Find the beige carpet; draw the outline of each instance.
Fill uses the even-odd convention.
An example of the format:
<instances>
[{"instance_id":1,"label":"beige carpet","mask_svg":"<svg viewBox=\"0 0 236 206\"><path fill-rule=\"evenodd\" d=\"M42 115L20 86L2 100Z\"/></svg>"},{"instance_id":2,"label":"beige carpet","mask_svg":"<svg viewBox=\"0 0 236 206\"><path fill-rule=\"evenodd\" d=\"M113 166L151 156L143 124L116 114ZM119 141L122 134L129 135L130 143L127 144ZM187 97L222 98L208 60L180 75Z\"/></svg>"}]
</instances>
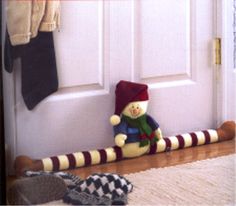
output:
<instances>
[{"instance_id":1,"label":"beige carpet","mask_svg":"<svg viewBox=\"0 0 236 206\"><path fill-rule=\"evenodd\" d=\"M129 195L129 205L236 205L235 195L236 197L235 186L236 183L235 178L235 166L236 154L205 160L187 164L177 166L147 170L142 172L125 175L127 179L128 179L133 183L134 187L133 191ZM55 201L48 204L56 204L63 205L62 201Z\"/></svg>"}]
</instances>

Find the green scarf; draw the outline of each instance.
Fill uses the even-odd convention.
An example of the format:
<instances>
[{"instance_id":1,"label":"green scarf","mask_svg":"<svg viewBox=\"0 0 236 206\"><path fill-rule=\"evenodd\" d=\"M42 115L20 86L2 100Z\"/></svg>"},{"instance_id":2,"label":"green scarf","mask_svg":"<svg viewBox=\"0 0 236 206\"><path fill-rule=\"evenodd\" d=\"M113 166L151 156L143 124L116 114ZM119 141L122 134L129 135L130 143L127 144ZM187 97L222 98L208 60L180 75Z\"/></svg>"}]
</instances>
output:
<instances>
[{"instance_id":1,"label":"green scarf","mask_svg":"<svg viewBox=\"0 0 236 206\"><path fill-rule=\"evenodd\" d=\"M130 126L138 128L140 132L140 145L138 146L142 147L148 145L150 143L152 145L158 141L158 140L155 133L152 129L147 122L147 115L145 114L135 119L133 119L127 116L123 115L122 118L123 119L127 122Z\"/></svg>"}]
</instances>

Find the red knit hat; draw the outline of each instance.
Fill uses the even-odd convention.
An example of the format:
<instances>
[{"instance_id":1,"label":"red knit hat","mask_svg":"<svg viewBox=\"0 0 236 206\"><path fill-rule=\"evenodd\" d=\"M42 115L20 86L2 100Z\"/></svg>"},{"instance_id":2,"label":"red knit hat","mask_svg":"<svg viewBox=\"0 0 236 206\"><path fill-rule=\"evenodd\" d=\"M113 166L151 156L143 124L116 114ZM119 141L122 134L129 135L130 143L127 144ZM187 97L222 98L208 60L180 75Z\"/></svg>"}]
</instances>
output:
<instances>
[{"instance_id":1,"label":"red knit hat","mask_svg":"<svg viewBox=\"0 0 236 206\"><path fill-rule=\"evenodd\" d=\"M115 92L116 96L115 111L115 115L112 116L110 120L112 125L115 125L119 123L120 121L119 117L123 110L130 102L139 101L145 101L149 99L148 96L148 91L147 93L148 86L144 84L135 83L122 80L116 85L116 90ZM113 119L116 118L116 120Z\"/></svg>"}]
</instances>

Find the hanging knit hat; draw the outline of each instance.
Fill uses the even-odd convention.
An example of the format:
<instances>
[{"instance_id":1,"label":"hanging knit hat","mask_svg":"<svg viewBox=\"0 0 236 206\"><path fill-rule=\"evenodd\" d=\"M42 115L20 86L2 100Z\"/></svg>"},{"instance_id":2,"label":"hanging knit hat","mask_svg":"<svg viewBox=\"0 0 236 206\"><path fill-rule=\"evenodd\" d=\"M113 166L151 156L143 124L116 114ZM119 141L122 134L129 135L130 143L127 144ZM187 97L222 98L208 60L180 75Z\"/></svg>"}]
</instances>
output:
<instances>
[{"instance_id":1,"label":"hanging knit hat","mask_svg":"<svg viewBox=\"0 0 236 206\"><path fill-rule=\"evenodd\" d=\"M130 82L122 80L116 85L116 89L115 93L116 95L115 110L115 114L111 116L110 121L112 125L116 125L120 123L120 115L125 107L131 102L138 101L145 101L149 99L148 96L148 91L147 93L148 86L144 84Z\"/></svg>"}]
</instances>

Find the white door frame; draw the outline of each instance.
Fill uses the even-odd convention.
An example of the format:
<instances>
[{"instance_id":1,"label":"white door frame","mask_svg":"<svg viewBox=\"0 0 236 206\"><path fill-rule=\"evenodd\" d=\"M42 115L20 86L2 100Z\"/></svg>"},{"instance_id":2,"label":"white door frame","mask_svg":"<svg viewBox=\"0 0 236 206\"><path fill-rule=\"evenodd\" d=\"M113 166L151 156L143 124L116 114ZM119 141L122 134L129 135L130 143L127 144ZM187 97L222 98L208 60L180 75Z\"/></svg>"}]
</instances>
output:
<instances>
[{"instance_id":1,"label":"white door frame","mask_svg":"<svg viewBox=\"0 0 236 206\"><path fill-rule=\"evenodd\" d=\"M14 158L16 155L16 142L17 138L16 131L16 112L15 107L17 103L16 101L15 84L16 76L16 72L13 72L13 74L9 74L9 73L5 71L4 62L3 60L2 64L3 72L2 70L3 87L3 91L4 113L4 130L5 146L5 150L6 164L9 162L13 162ZM6 24L6 15L7 1L2 1L2 33L2 40L1 38L2 44L2 58L4 61L4 51ZM8 164L6 168L7 170L7 174L14 174L10 169L9 165ZM14 64L19 64L19 61L15 61Z\"/></svg>"},{"instance_id":2,"label":"white door frame","mask_svg":"<svg viewBox=\"0 0 236 206\"><path fill-rule=\"evenodd\" d=\"M233 33L234 31L233 24L236 23L234 19L234 9L233 11L234 5L234 0L217 0L216 3L216 17L215 15L216 24L215 37L221 38L221 65L216 65L217 74L218 78L217 83L217 112L218 110L217 119L217 123L218 125L227 120L236 120L236 109L235 111L236 102L235 97L236 99L236 83L235 85L236 77L236 69L234 63L234 37Z\"/></svg>"}]
</instances>

